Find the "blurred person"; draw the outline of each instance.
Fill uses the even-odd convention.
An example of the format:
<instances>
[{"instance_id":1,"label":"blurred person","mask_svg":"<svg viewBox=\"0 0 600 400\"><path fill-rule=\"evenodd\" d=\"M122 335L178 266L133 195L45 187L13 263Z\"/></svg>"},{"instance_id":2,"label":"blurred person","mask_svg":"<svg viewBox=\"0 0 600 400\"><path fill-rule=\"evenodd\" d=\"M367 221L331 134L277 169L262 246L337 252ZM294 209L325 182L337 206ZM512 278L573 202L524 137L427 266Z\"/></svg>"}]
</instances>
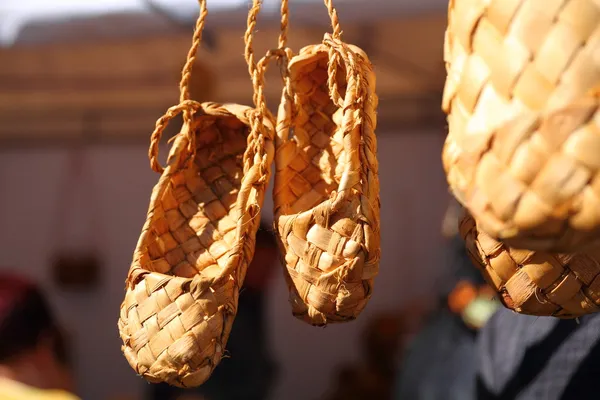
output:
<instances>
[{"instance_id":1,"label":"blurred person","mask_svg":"<svg viewBox=\"0 0 600 400\"><path fill-rule=\"evenodd\" d=\"M592 314L581 317L577 320L522 315L503 308L498 310L483 329L478 339L477 392L477 399L486 400L528 400L533 399L556 400L581 400L598 398L600 370L600 314Z\"/></svg>"},{"instance_id":2,"label":"blurred person","mask_svg":"<svg viewBox=\"0 0 600 400\"><path fill-rule=\"evenodd\" d=\"M277 243L272 229L261 223L256 235L256 244L254 257L250 264L239 296L238 309L226 348L225 356L208 380L198 388L180 389L164 384L151 385L153 400L178 400L189 399L216 400L260 400L267 399L274 382L276 370L267 335L266 306L267 292L274 268L279 265Z\"/></svg>"},{"instance_id":3,"label":"blurred person","mask_svg":"<svg viewBox=\"0 0 600 400\"><path fill-rule=\"evenodd\" d=\"M0 272L0 400L74 400L78 398L72 394L73 384L70 372L64 335L55 320L47 301L39 288L27 279L18 275Z\"/></svg>"}]
</instances>

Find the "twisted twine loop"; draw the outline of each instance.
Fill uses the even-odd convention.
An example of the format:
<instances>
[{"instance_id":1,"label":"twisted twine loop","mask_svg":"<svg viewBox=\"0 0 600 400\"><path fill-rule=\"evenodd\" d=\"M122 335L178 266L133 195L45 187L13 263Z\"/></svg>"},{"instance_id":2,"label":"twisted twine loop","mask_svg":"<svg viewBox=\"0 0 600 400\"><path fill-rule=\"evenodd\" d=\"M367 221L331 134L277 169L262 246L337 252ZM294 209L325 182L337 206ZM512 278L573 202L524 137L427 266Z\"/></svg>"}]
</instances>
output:
<instances>
[{"instance_id":1,"label":"twisted twine loop","mask_svg":"<svg viewBox=\"0 0 600 400\"><path fill-rule=\"evenodd\" d=\"M148 154L150 160L151 168L158 173L162 173L164 169L160 164L158 160L159 146L163 131L171 120L180 113L183 113L183 124L182 133L186 135L188 139L188 143L187 150L192 157L196 153L195 137L195 133L192 128L192 121L194 113L203 107L199 102L190 99L190 91L189 89L193 66L195 62L198 49L202 40L202 35L208 13L206 4L206 0L199 0L200 11L196 22L191 45L187 55L179 85L180 95L179 104L168 109L162 117L157 120L155 129L151 135L151 141ZM177 158L182 159L180 153Z\"/></svg>"}]
</instances>

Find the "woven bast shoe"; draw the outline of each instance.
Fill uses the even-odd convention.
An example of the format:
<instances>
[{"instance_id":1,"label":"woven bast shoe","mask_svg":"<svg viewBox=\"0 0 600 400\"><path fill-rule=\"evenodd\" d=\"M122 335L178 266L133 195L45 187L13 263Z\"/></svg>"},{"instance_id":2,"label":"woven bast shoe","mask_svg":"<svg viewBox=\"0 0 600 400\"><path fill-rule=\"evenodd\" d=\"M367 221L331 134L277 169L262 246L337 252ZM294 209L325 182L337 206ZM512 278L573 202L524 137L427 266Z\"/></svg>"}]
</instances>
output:
<instances>
[{"instance_id":1,"label":"woven bast shoe","mask_svg":"<svg viewBox=\"0 0 600 400\"><path fill-rule=\"evenodd\" d=\"M377 148L375 133L377 98L375 91L375 76L366 54L357 47L346 45L333 35L326 35L323 44L304 47L288 64L290 94L284 94L278 115L276 146L276 169L274 195L275 221L281 249L285 256L286 276L294 316L314 325L355 319L366 305L372 293L374 279L378 272L380 255L380 214Z\"/></svg>"},{"instance_id":2,"label":"woven bast shoe","mask_svg":"<svg viewBox=\"0 0 600 400\"><path fill-rule=\"evenodd\" d=\"M600 241L600 115L598 111L598 91L600 84L600 4L592 0L541 1L537 0L452 0L449 4L449 18L445 44L447 75L442 107L448 115L449 132L443 151L443 163L452 192L477 221L481 230L513 247L555 252L579 251Z\"/></svg>"},{"instance_id":3,"label":"woven bast shoe","mask_svg":"<svg viewBox=\"0 0 600 400\"><path fill-rule=\"evenodd\" d=\"M494 138L472 171L472 179L466 192L456 188L466 176L465 172L472 168L470 154L459 149L457 143L465 144L468 140L455 132L449 136L444 149L444 163L450 172L449 179L458 197L465 196L469 209L477 219L480 228L510 246L538 250L551 249L584 251L597 246L600 235L600 160L597 153L600 149L600 91L590 96L581 98L566 108L545 115L540 112L525 112L494 132Z\"/></svg>"},{"instance_id":4,"label":"woven bast shoe","mask_svg":"<svg viewBox=\"0 0 600 400\"><path fill-rule=\"evenodd\" d=\"M237 309L238 293L254 251L254 239L259 223L258 215L264 196L264 187L259 184L261 180L269 181L259 162L248 168L247 140L250 130L249 116L254 110L245 106L204 103L194 116L192 128L197 148L194 160L181 167L176 155L184 153L188 145L188 135L177 136L170 154L171 160L153 191L147 219L135 251L133 262L128 276L126 296L122 305L119 325L126 358L137 373L154 382L164 382L183 387L196 386L204 382L221 359ZM266 165L270 165L274 151L273 142L265 141ZM273 131L272 122L267 120L264 128Z\"/></svg>"},{"instance_id":5,"label":"woven bast shoe","mask_svg":"<svg viewBox=\"0 0 600 400\"><path fill-rule=\"evenodd\" d=\"M260 213L274 155L274 119L263 106L252 108L233 104L199 103L189 99L189 78L206 15L206 0L201 0L199 17L192 46L182 75L180 104L171 108L159 119L151 140L150 155L152 167L162 174L152 193L146 221L136 247L126 283L126 293L121 308L118 326L126 359L134 370L151 382L163 382L182 387L198 386L208 379L222 357L237 310L238 295L254 252L256 234L260 221ZM175 138L169 155L167 167L163 170L157 160L159 140L166 123L183 111L183 129ZM261 82L253 78L254 90L262 94Z\"/></svg>"},{"instance_id":6,"label":"woven bast shoe","mask_svg":"<svg viewBox=\"0 0 600 400\"><path fill-rule=\"evenodd\" d=\"M597 248L588 253L563 254L523 250L512 248L494 239L479 229L474 219L468 214L460 224L460 232L465 241L469 255L473 262L481 271L487 282L497 291L504 306L521 314L567 318L572 318L600 311L600 252Z\"/></svg>"}]
</instances>

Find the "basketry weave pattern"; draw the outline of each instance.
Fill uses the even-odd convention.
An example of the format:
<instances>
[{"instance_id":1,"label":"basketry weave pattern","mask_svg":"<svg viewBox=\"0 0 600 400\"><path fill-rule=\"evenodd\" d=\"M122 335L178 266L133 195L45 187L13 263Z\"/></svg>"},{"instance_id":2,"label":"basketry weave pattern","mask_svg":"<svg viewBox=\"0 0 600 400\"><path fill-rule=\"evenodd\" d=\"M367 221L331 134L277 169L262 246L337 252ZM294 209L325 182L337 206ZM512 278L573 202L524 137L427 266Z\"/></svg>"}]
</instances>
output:
<instances>
[{"instance_id":1,"label":"basketry weave pattern","mask_svg":"<svg viewBox=\"0 0 600 400\"><path fill-rule=\"evenodd\" d=\"M452 191L478 222L481 229L515 247L564 252L577 250L600 238L600 189L598 177L600 162L600 116L598 111L600 76L600 3L590 0L539 1L535 0L450 0L448 26L445 43L445 56L448 74L443 99L443 110L448 113L449 133L443 151L443 162Z\"/></svg>"},{"instance_id":2,"label":"basketry weave pattern","mask_svg":"<svg viewBox=\"0 0 600 400\"><path fill-rule=\"evenodd\" d=\"M475 221L470 215L463 219L460 228L461 236L465 239L468 252L475 265L479 267L488 283L499 292L501 300L506 307L520 313L541 316L553 316L563 318L571 318L600 311L600 251L589 253L561 254L514 249L494 239L485 233L478 230Z\"/></svg>"},{"instance_id":3,"label":"basketry weave pattern","mask_svg":"<svg viewBox=\"0 0 600 400\"><path fill-rule=\"evenodd\" d=\"M178 159L188 145L188 135L180 134L173 145L169 162L152 194L148 216L136 248L127 281L126 296L121 308L119 325L125 356L135 371L152 382L164 382L183 387L197 386L207 379L221 359L237 308L238 293L254 251L254 240L259 222L258 214L264 197L264 184L268 179L269 171L259 171L262 165L253 158L255 142L248 142L251 109L245 106L204 103L192 120L196 149L193 160ZM271 139L262 138L266 158L265 165L270 165L275 150ZM274 132L272 121L266 119L265 129Z\"/></svg>"},{"instance_id":4,"label":"basketry weave pattern","mask_svg":"<svg viewBox=\"0 0 600 400\"><path fill-rule=\"evenodd\" d=\"M276 228L287 268L286 276L294 315L313 325L319 325L356 318L371 296L373 280L378 271L380 252L379 217L380 212L378 170L375 135L377 98L375 92L375 77L367 56L357 47L345 45L327 36L324 44L308 46L288 62L294 102L290 104L283 100L278 114L276 169L274 196ZM334 100L331 96L328 81L333 75L339 98ZM339 49L344 63L335 64L335 70L331 71L335 49ZM357 75L346 78L351 67ZM290 126L293 130L293 137L289 138Z\"/></svg>"}]
</instances>

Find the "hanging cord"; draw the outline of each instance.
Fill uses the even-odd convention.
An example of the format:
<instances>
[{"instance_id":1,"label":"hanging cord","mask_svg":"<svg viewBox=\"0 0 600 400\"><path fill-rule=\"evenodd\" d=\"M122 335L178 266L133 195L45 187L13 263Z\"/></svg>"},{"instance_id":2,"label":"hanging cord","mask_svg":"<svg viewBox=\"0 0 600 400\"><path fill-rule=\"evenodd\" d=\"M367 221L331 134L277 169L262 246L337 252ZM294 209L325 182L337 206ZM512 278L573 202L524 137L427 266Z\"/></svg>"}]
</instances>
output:
<instances>
[{"instance_id":1,"label":"hanging cord","mask_svg":"<svg viewBox=\"0 0 600 400\"><path fill-rule=\"evenodd\" d=\"M325 5L327 8L330 18L333 31L332 35L334 39L340 39L342 33L338 17L337 12L334 6L333 5L333 0L324 0Z\"/></svg>"},{"instance_id":2,"label":"hanging cord","mask_svg":"<svg viewBox=\"0 0 600 400\"><path fill-rule=\"evenodd\" d=\"M278 42L278 48L270 50L256 63L253 45L255 28L257 23L257 17L260 11L262 4L262 0L254 0L248 15L247 25L247 29L244 37L245 41L245 57L254 88L254 96L253 100L256 107L261 111L266 110L266 101L264 97L264 75L269 62L276 58L280 63L282 75L285 79L290 76L287 67L287 61L291 56L291 50L287 47L287 38L289 23L289 13L288 0L282 0L281 7L281 13L280 32Z\"/></svg>"},{"instance_id":3,"label":"hanging cord","mask_svg":"<svg viewBox=\"0 0 600 400\"><path fill-rule=\"evenodd\" d=\"M356 66L356 61L354 58L354 52L351 51L346 44L342 42L341 37L342 33L337 12L333 4L333 0L324 0L331 22L332 30L332 34L327 34L323 43L329 47L328 78L328 85L332 101L338 106L343 106L344 102L339 93L339 88L337 82L337 76L338 68L342 60L344 65L353 67L346 71L347 75L352 74L356 74L359 69Z\"/></svg>"},{"instance_id":4,"label":"hanging cord","mask_svg":"<svg viewBox=\"0 0 600 400\"><path fill-rule=\"evenodd\" d=\"M284 106L289 110L288 115L293 113L294 106L290 75L289 73L288 64L293 55L292 50L287 46L289 23L289 4L288 0L282 0L280 10L281 15L280 26L280 31L278 41L278 48L270 50L256 63L253 46L254 32L257 22L257 18L262 4L262 0L254 0L248 15L248 22L245 37L245 56L249 71L254 87L254 102L259 112L266 112L267 108L264 96L264 76L268 65L271 60L276 59L279 66L284 88L284 99L280 106Z\"/></svg>"},{"instance_id":5,"label":"hanging cord","mask_svg":"<svg viewBox=\"0 0 600 400\"><path fill-rule=\"evenodd\" d=\"M288 0L282 0L281 5L280 11L281 15L280 29L279 42L278 40L279 49L285 49L287 45L287 36L289 28L289 9Z\"/></svg>"},{"instance_id":6,"label":"hanging cord","mask_svg":"<svg viewBox=\"0 0 600 400\"><path fill-rule=\"evenodd\" d=\"M260 11L262 4L262 0L254 0L248 15L247 24L247 29L244 36L245 44L245 59L247 64L253 87L253 101L256 108L255 117L262 118L267 111L266 106L266 102L264 94L264 76L267 65L272 56L268 53L256 63L254 48L254 32L257 22L257 17Z\"/></svg>"},{"instance_id":7,"label":"hanging cord","mask_svg":"<svg viewBox=\"0 0 600 400\"><path fill-rule=\"evenodd\" d=\"M289 71L288 64L293 55L292 51L287 45L289 25L289 9L288 0L282 0L280 11L281 15L280 32L278 44L279 45L278 49L280 56L278 59L278 63L284 86L284 102L283 106L288 108L288 113L290 117L295 114L295 106L291 83L291 79ZM290 125L295 118L290 118Z\"/></svg>"},{"instance_id":8,"label":"hanging cord","mask_svg":"<svg viewBox=\"0 0 600 400\"><path fill-rule=\"evenodd\" d=\"M257 18L262 4L262 0L254 0L248 15L247 22L247 28L244 36L245 46L245 50L244 54L253 87L253 102L255 106L255 110L250 114L251 130L248 136L248 145L244 159L248 163L254 162L255 164L259 164L259 177L257 183L266 184L266 178L268 175L269 167L265 150L265 133L271 133L264 129L264 119L268 112L264 91L264 77L267 65L272 56L268 54L256 62L253 46L254 36L254 32L257 22ZM244 170L248 170L252 165L244 165ZM248 152L252 152L255 157L250 157Z\"/></svg>"},{"instance_id":9,"label":"hanging cord","mask_svg":"<svg viewBox=\"0 0 600 400\"><path fill-rule=\"evenodd\" d=\"M264 93L265 73L269 62L274 59L278 61L285 87L285 94L287 99L291 99L291 83L287 64L292 55L291 50L287 47L287 37L289 22L289 15L288 0L282 0L281 9L280 35L278 41L278 48L269 50L257 63L254 51L254 34L257 22L257 18L262 5L262 0L253 0L252 6L249 11L245 36L245 56L254 91L253 100L256 109L251 118L252 130L248 138L248 152L253 148L261 163L261 176L265 180L269 166L266 163L266 154L264 154L264 117L269 114ZM272 140L273 136L268 138Z\"/></svg>"},{"instance_id":10,"label":"hanging cord","mask_svg":"<svg viewBox=\"0 0 600 400\"><path fill-rule=\"evenodd\" d=\"M196 60L197 51L202 40L202 36L208 11L207 12L206 0L199 0L200 11L196 22L191 46L188 52L185 64L182 70L182 74L179 86L180 93L179 104L168 109L166 113L157 121L154 131L151 136L151 142L149 150L149 157L152 169L157 172L162 173L164 169L159 163L158 158L160 140L163 132L170 120L180 113L183 113L183 125L181 134L187 135L188 141L188 151L193 158L196 150L195 141L195 133L192 127L192 118L194 113L202 108L201 104L196 101L190 99L190 91L189 89L193 67Z\"/></svg>"},{"instance_id":11,"label":"hanging cord","mask_svg":"<svg viewBox=\"0 0 600 400\"><path fill-rule=\"evenodd\" d=\"M341 127L344 140L344 148L349 157L343 172L337 192L332 194L333 201L329 211L334 212L342 205L343 201L353 194L351 189L361 184L363 190L366 194L369 163L362 153L361 141L366 140L360 133L353 132L363 119L361 113L356 112L362 109L367 98L366 77L363 65L365 61L361 55L341 40L342 32L336 10L331 0L323 0L331 20L332 34L326 34L323 43L328 49L328 85L330 97L334 104L344 110L344 116ZM341 97L336 75L342 70L346 75L344 81L346 82L345 95Z\"/></svg>"},{"instance_id":12,"label":"hanging cord","mask_svg":"<svg viewBox=\"0 0 600 400\"><path fill-rule=\"evenodd\" d=\"M342 32L337 11L333 4L333 0L324 0L331 22L332 34L326 34L323 42L329 49L328 76L328 85L332 101L338 106L342 107L350 105L355 101L360 101L363 88L360 63L362 62L360 55L354 51L345 43L341 39ZM346 67L346 80L348 83L345 99L339 94L339 88L337 82L337 73L340 66Z\"/></svg>"}]
</instances>

